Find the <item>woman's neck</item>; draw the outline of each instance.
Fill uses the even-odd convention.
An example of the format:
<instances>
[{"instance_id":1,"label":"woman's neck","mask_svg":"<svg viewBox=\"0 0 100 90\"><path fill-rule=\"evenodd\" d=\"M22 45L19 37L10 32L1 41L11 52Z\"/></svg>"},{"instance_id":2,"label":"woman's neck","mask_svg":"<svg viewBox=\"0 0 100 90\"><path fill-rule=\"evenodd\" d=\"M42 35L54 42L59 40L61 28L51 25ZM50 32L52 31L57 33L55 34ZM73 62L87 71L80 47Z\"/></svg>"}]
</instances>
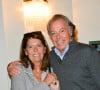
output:
<instances>
[{"instance_id":1,"label":"woman's neck","mask_svg":"<svg viewBox=\"0 0 100 90\"><path fill-rule=\"evenodd\" d=\"M37 64L34 68L33 73L38 82L41 82L42 81L42 77L41 76L43 72L41 69L41 68L40 64L38 67Z\"/></svg>"},{"instance_id":2,"label":"woman's neck","mask_svg":"<svg viewBox=\"0 0 100 90\"><path fill-rule=\"evenodd\" d=\"M41 71L41 65L43 64L39 63L35 63L34 66L34 71Z\"/></svg>"},{"instance_id":3,"label":"woman's neck","mask_svg":"<svg viewBox=\"0 0 100 90\"><path fill-rule=\"evenodd\" d=\"M40 82L42 81L42 80L41 76L43 71L41 69L41 65L43 64L39 63L35 63L34 66L33 73L36 79Z\"/></svg>"}]
</instances>

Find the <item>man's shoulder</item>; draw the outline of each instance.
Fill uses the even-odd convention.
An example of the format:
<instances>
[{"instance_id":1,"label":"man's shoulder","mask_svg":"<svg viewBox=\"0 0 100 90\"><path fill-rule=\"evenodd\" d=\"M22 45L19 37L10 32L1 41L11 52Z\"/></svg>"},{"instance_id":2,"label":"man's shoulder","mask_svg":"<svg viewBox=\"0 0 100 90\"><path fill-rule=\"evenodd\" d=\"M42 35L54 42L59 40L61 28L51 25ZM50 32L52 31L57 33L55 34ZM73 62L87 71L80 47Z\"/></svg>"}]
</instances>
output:
<instances>
[{"instance_id":1,"label":"man's shoulder","mask_svg":"<svg viewBox=\"0 0 100 90\"><path fill-rule=\"evenodd\" d=\"M76 43L78 43L76 47L78 52L79 51L86 53L90 53L88 54L92 53L90 54L95 53L97 54L98 52L96 49L88 44L83 43L79 42Z\"/></svg>"}]
</instances>

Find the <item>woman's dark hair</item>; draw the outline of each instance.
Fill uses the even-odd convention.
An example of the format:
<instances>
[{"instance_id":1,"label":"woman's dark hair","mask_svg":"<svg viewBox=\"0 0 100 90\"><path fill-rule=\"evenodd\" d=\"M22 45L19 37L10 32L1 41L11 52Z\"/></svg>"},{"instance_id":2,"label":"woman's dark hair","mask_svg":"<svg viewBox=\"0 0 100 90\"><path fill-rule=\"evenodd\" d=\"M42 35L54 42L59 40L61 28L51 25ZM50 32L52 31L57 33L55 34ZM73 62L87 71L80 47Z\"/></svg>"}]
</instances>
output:
<instances>
[{"instance_id":1,"label":"woman's dark hair","mask_svg":"<svg viewBox=\"0 0 100 90\"><path fill-rule=\"evenodd\" d=\"M44 46L45 48L46 46L46 53L45 53L42 61L42 65L41 70L45 70L44 71L50 66L50 62L49 58L50 60L49 55L49 48L47 43L41 31L34 31L36 32L32 32L24 34L21 46L20 51L20 60L23 65L27 68L29 65L29 61L31 64L32 69L34 69L34 64L30 61L28 57L25 53L25 48L26 50L28 40L31 38L35 39L39 39Z\"/></svg>"}]
</instances>

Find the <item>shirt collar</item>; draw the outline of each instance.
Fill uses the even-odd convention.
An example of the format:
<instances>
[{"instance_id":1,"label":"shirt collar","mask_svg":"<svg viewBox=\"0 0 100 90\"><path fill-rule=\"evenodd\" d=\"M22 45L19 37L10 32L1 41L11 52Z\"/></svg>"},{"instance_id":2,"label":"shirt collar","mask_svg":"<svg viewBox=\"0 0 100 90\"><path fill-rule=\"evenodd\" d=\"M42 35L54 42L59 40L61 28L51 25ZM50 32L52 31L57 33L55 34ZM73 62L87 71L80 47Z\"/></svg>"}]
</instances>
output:
<instances>
[{"instance_id":1,"label":"shirt collar","mask_svg":"<svg viewBox=\"0 0 100 90\"><path fill-rule=\"evenodd\" d=\"M62 61L65 54L69 49L69 45L67 45L65 49L63 54L59 53L61 52L56 48L54 48L55 53L61 58Z\"/></svg>"}]
</instances>

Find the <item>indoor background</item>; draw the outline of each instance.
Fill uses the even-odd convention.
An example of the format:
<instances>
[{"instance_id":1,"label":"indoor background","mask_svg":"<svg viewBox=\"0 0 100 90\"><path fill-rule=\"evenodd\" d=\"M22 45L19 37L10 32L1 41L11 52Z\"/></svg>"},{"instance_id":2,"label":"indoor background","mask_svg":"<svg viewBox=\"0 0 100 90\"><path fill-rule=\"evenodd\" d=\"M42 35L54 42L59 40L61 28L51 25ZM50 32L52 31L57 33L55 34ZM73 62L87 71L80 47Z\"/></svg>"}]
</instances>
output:
<instances>
[{"instance_id":1,"label":"indoor background","mask_svg":"<svg viewBox=\"0 0 100 90\"><path fill-rule=\"evenodd\" d=\"M23 6L23 0L0 0L0 90L10 90L10 80L7 74L7 67L8 63L15 60L19 60L19 54L20 42L24 33L29 31L27 30L29 29L25 23L25 19L23 13L21 9ZM48 0L48 3L52 9L51 10L51 15L53 15L57 13L63 14L70 18L76 26L76 27L78 31L78 41L89 44L89 41L93 41L100 40L100 0ZM46 30L41 27L42 23L40 23L38 28L42 30L43 30L43 32L47 38L46 38L51 48L52 44L48 37L46 33Z\"/></svg>"}]
</instances>

